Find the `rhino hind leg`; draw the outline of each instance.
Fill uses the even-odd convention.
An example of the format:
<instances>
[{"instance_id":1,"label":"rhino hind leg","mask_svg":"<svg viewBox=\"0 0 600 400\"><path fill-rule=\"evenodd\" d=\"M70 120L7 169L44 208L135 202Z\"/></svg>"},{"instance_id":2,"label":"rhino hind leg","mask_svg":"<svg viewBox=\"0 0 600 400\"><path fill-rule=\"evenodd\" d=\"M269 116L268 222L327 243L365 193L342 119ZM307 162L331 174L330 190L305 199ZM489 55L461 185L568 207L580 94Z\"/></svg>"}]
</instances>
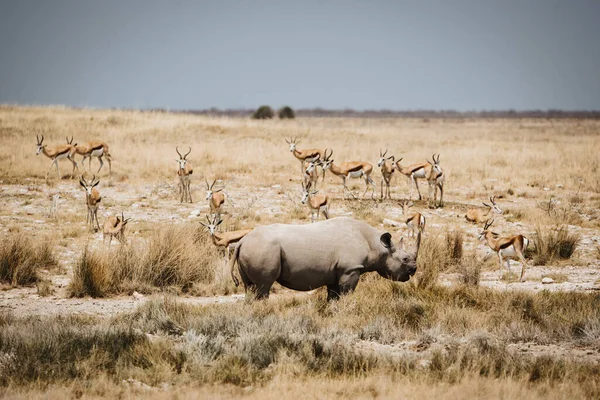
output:
<instances>
[{"instance_id":1,"label":"rhino hind leg","mask_svg":"<svg viewBox=\"0 0 600 400\"><path fill-rule=\"evenodd\" d=\"M338 284L327 285L328 293L327 301L336 300L342 295L353 292L357 285L359 281L361 271L364 267L362 265L359 265L346 268L341 268L341 273L338 279Z\"/></svg>"}]
</instances>

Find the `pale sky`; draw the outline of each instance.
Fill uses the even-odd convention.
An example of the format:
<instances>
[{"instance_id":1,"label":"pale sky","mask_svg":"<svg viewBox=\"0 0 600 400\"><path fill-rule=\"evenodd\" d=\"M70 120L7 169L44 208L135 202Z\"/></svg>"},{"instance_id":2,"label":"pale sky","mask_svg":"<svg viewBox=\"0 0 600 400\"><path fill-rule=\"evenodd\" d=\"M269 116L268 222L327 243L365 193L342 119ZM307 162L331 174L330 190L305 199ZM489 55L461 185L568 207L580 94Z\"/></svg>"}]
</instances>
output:
<instances>
[{"instance_id":1,"label":"pale sky","mask_svg":"<svg viewBox=\"0 0 600 400\"><path fill-rule=\"evenodd\" d=\"M287 104L295 108L418 110L422 109L486 110L531 109L600 110L600 0L441 0L387 1L279 0L164 1L130 0L0 0L0 103L35 104L59 104L88 107L163 108L167 109L254 108L264 103L277 107Z\"/></svg>"}]
</instances>

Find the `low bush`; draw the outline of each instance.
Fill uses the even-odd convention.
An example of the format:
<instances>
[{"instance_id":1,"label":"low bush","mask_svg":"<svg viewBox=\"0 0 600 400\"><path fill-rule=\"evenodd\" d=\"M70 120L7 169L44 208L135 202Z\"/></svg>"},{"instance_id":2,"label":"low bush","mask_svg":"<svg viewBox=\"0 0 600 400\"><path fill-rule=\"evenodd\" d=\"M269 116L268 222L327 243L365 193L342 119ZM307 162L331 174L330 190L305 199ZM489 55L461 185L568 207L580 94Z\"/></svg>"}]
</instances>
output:
<instances>
[{"instance_id":1,"label":"low bush","mask_svg":"<svg viewBox=\"0 0 600 400\"><path fill-rule=\"evenodd\" d=\"M34 239L29 235L22 232L14 232L7 235L0 244L0 282L4 282L14 286L23 285L30 285L38 282L38 270L53 268L58 266L58 262L52 250L52 243L45 239Z\"/></svg>"},{"instance_id":2,"label":"low bush","mask_svg":"<svg viewBox=\"0 0 600 400\"><path fill-rule=\"evenodd\" d=\"M536 230L536 241L534 251L534 265L546 265L554 261L571 258L577 247L581 239L580 235L576 233L569 233L568 229L565 225L555 228L544 228L538 227Z\"/></svg>"}]
</instances>

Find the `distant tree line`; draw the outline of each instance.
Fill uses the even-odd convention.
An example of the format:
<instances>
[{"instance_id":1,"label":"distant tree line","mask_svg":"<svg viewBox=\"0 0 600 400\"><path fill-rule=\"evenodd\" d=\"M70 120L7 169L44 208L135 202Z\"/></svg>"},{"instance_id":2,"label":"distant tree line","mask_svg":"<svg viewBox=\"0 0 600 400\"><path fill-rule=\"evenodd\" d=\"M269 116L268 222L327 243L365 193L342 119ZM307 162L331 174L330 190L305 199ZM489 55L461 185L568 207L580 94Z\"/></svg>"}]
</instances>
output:
<instances>
[{"instance_id":1,"label":"distant tree line","mask_svg":"<svg viewBox=\"0 0 600 400\"><path fill-rule=\"evenodd\" d=\"M278 110L277 115L280 118L309 117L350 117L363 118L367 117L376 118L410 118L433 119L439 118L454 119L485 118L533 118L574 119L600 119L600 110L596 111L580 110L567 111L554 109L544 110L528 110L468 111L464 112L452 110L406 110L402 111L392 110L369 110L359 111L351 109L340 110L317 108L292 110L288 105ZM252 117L260 119L274 118L277 113L269 106L262 106L257 109L221 109L215 108L195 110L176 110L154 109L148 110L156 112L167 112L200 115L206 115L240 117Z\"/></svg>"}]
</instances>

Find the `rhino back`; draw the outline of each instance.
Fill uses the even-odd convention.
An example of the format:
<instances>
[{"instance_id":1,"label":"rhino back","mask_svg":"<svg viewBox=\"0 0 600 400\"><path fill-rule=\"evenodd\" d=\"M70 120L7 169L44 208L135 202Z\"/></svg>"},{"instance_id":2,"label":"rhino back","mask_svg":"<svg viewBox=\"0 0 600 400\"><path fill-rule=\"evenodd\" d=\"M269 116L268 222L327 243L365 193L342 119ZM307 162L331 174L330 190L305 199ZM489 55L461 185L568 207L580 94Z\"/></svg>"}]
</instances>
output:
<instances>
[{"instance_id":1,"label":"rhino back","mask_svg":"<svg viewBox=\"0 0 600 400\"><path fill-rule=\"evenodd\" d=\"M275 224L256 228L243 239L240 254L241 264L253 282L259 284L274 277L282 285L297 290L310 290L322 286L336 283L338 275L336 268L341 265L346 266L364 265L372 252L373 238L378 236L378 232L366 223L349 218L336 218L308 225L293 225Z\"/></svg>"}]
</instances>

